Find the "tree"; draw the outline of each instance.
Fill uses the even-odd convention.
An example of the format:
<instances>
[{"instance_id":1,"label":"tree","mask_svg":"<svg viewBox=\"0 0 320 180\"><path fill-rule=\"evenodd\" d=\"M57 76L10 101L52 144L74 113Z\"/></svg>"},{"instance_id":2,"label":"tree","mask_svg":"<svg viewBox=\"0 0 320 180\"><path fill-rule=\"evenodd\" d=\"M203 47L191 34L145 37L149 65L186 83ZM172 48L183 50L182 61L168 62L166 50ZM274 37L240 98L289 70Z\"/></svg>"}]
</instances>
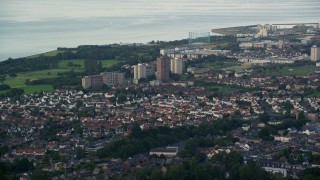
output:
<instances>
[{"instance_id":1,"label":"tree","mask_svg":"<svg viewBox=\"0 0 320 180\"><path fill-rule=\"evenodd\" d=\"M5 146L0 147L0 156L1 156L6 153L8 152L8 146L7 145Z\"/></svg>"},{"instance_id":2,"label":"tree","mask_svg":"<svg viewBox=\"0 0 320 180\"><path fill-rule=\"evenodd\" d=\"M15 160L14 165L15 172L19 173L24 172L26 172L34 169L34 166L32 162L30 162L27 158L23 158L21 159Z\"/></svg>"},{"instance_id":3,"label":"tree","mask_svg":"<svg viewBox=\"0 0 320 180\"><path fill-rule=\"evenodd\" d=\"M11 87L9 85L5 84L1 84L0 86L0 90L9 90Z\"/></svg>"},{"instance_id":4,"label":"tree","mask_svg":"<svg viewBox=\"0 0 320 180\"><path fill-rule=\"evenodd\" d=\"M127 101L127 99L126 95L122 94L121 93L118 97L118 102L122 102Z\"/></svg>"},{"instance_id":5,"label":"tree","mask_svg":"<svg viewBox=\"0 0 320 180\"><path fill-rule=\"evenodd\" d=\"M4 75L0 76L1 85L2 84L3 84L6 79L6 75Z\"/></svg>"},{"instance_id":6,"label":"tree","mask_svg":"<svg viewBox=\"0 0 320 180\"><path fill-rule=\"evenodd\" d=\"M15 73L10 73L9 76L12 77L17 77L17 74Z\"/></svg>"},{"instance_id":7,"label":"tree","mask_svg":"<svg viewBox=\"0 0 320 180\"><path fill-rule=\"evenodd\" d=\"M74 65L72 61L70 62L68 62L67 65L68 67L72 67Z\"/></svg>"},{"instance_id":8,"label":"tree","mask_svg":"<svg viewBox=\"0 0 320 180\"><path fill-rule=\"evenodd\" d=\"M45 180L50 179L48 173L43 171L37 170L31 174L30 178L33 180Z\"/></svg>"},{"instance_id":9,"label":"tree","mask_svg":"<svg viewBox=\"0 0 320 180\"><path fill-rule=\"evenodd\" d=\"M24 92L24 90L19 88L13 88L9 90L10 91L5 94L9 97L17 97L21 96Z\"/></svg>"},{"instance_id":10,"label":"tree","mask_svg":"<svg viewBox=\"0 0 320 180\"><path fill-rule=\"evenodd\" d=\"M259 117L260 121L266 123L270 120L270 116L266 113L259 115Z\"/></svg>"},{"instance_id":11,"label":"tree","mask_svg":"<svg viewBox=\"0 0 320 180\"><path fill-rule=\"evenodd\" d=\"M304 170L303 175L303 180L312 179L317 180L315 179L320 179L320 168L316 167L317 168L308 168Z\"/></svg>"},{"instance_id":12,"label":"tree","mask_svg":"<svg viewBox=\"0 0 320 180\"><path fill-rule=\"evenodd\" d=\"M77 159L81 159L85 157L85 151L83 149L79 148L77 148L76 151L76 155Z\"/></svg>"},{"instance_id":13,"label":"tree","mask_svg":"<svg viewBox=\"0 0 320 180\"><path fill-rule=\"evenodd\" d=\"M84 68L86 73L89 74L97 73L99 71L98 64L96 60L85 60L84 63Z\"/></svg>"},{"instance_id":14,"label":"tree","mask_svg":"<svg viewBox=\"0 0 320 180\"><path fill-rule=\"evenodd\" d=\"M30 79L26 79L25 82L26 85L29 85L30 83Z\"/></svg>"},{"instance_id":15,"label":"tree","mask_svg":"<svg viewBox=\"0 0 320 180\"><path fill-rule=\"evenodd\" d=\"M117 97L111 97L109 98L110 102L115 103L117 99L115 98Z\"/></svg>"},{"instance_id":16,"label":"tree","mask_svg":"<svg viewBox=\"0 0 320 180\"><path fill-rule=\"evenodd\" d=\"M306 119L305 115L303 111L300 111L298 115L298 119L301 120L305 120Z\"/></svg>"},{"instance_id":17,"label":"tree","mask_svg":"<svg viewBox=\"0 0 320 180\"><path fill-rule=\"evenodd\" d=\"M161 180L162 178L162 174L160 170L154 170L151 172L150 179L153 180Z\"/></svg>"}]
</instances>

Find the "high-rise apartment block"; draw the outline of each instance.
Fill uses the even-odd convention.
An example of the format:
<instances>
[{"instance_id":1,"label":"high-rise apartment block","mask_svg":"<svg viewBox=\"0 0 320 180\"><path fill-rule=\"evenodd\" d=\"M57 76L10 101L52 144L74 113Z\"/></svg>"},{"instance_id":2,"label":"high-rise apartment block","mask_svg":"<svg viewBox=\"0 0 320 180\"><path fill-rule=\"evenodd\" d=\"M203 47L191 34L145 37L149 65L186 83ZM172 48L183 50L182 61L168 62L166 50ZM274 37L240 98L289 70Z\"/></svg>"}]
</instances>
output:
<instances>
[{"instance_id":1,"label":"high-rise apartment block","mask_svg":"<svg viewBox=\"0 0 320 180\"><path fill-rule=\"evenodd\" d=\"M156 68L155 66L149 65L148 67L147 65L146 71L146 75L147 77L151 76L155 76Z\"/></svg>"},{"instance_id":2,"label":"high-rise apartment block","mask_svg":"<svg viewBox=\"0 0 320 180\"><path fill-rule=\"evenodd\" d=\"M175 74L182 74L184 69L184 63L182 59L177 59L177 58L175 59L171 59L171 72Z\"/></svg>"},{"instance_id":3,"label":"high-rise apartment block","mask_svg":"<svg viewBox=\"0 0 320 180\"><path fill-rule=\"evenodd\" d=\"M114 86L123 85L124 83L125 78L124 73L114 72L105 72L98 75L86 76L82 78L82 87L85 89L93 88L94 89L98 89L102 87L103 85Z\"/></svg>"},{"instance_id":4,"label":"high-rise apartment block","mask_svg":"<svg viewBox=\"0 0 320 180\"><path fill-rule=\"evenodd\" d=\"M164 56L163 56L157 59L157 69L156 76L157 80L163 81L167 81L169 80L170 64L170 59L168 57Z\"/></svg>"},{"instance_id":5,"label":"high-rise apartment block","mask_svg":"<svg viewBox=\"0 0 320 180\"><path fill-rule=\"evenodd\" d=\"M311 47L311 61L319 61L320 59L320 47L318 47L314 45L314 46Z\"/></svg>"},{"instance_id":6,"label":"high-rise apartment block","mask_svg":"<svg viewBox=\"0 0 320 180\"><path fill-rule=\"evenodd\" d=\"M114 72L105 72L100 74L101 75L103 79L103 83L109 86L114 86L123 85L125 81L125 77L124 73Z\"/></svg>"},{"instance_id":7,"label":"high-rise apartment block","mask_svg":"<svg viewBox=\"0 0 320 180\"><path fill-rule=\"evenodd\" d=\"M134 79L137 79L138 80L142 78L146 78L147 77L146 72L146 65L144 64L137 64L139 65L135 65L134 68Z\"/></svg>"},{"instance_id":8,"label":"high-rise apartment block","mask_svg":"<svg viewBox=\"0 0 320 180\"><path fill-rule=\"evenodd\" d=\"M101 75L93 75L91 76L86 76L82 78L82 86L84 89L88 89L90 88L94 89L98 89L102 87L103 85L103 80Z\"/></svg>"}]
</instances>

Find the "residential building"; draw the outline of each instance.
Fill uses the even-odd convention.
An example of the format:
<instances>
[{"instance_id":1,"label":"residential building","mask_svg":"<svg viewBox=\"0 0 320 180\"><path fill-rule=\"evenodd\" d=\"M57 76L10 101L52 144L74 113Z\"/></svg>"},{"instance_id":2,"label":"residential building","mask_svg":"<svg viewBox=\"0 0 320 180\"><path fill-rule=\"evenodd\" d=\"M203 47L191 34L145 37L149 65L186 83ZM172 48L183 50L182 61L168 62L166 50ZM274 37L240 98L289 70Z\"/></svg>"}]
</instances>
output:
<instances>
[{"instance_id":1,"label":"residential building","mask_svg":"<svg viewBox=\"0 0 320 180\"><path fill-rule=\"evenodd\" d=\"M160 49L160 54L163 56L165 56L169 53L173 53L174 51L174 49Z\"/></svg>"},{"instance_id":2,"label":"residential building","mask_svg":"<svg viewBox=\"0 0 320 180\"><path fill-rule=\"evenodd\" d=\"M319 61L320 59L320 47L318 47L314 45L314 46L311 47L311 61Z\"/></svg>"},{"instance_id":3,"label":"residential building","mask_svg":"<svg viewBox=\"0 0 320 180\"><path fill-rule=\"evenodd\" d=\"M98 89L102 87L103 85L103 79L101 75L94 75L90 76L86 76L82 78L82 87L85 89L93 88L94 89Z\"/></svg>"},{"instance_id":4,"label":"residential building","mask_svg":"<svg viewBox=\"0 0 320 180\"><path fill-rule=\"evenodd\" d=\"M124 73L114 72L105 72L100 74L101 75L103 80L103 84L110 86L112 86L123 85L124 83L125 77Z\"/></svg>"},{"instance_id":5,"label":"residential building","mask_svg":"<svg viewBox=\"0 0 320 180\"><path fill-rule=\"evenodd\" d=\"M149 82L151 86L160 86L160 80L154 80Z\"/></svg>"},{"instance_id":6,"label":"residential building","mask_svg":"<svg viewBox=\"0 0 320 180\"><path fill-rule=\"evenodd\" d=\"M288 173L285 167L285 163L279 162L277 161L265 160L263 161L259 161L258 163L265 171L274 173L274 174L278 173L282 174L283 177L286 177Z\"/></svg>"},{"instance_id":7,"label":"residential building","mask_svg":"<svg viewBox=\"0 0 320 180\"><path fill-rule=\"evenodd\" d=\"M260 29L258 33L258 36L264 37L268 37L268 30L266 29Z\"/></svg>"},{"instance_id":8,"label":"residential building","mask_svg":"<svg viewBox=\"0 0 320 180\"><path fill-rule=\"evenodd\" d=\"M146 65L144 64L137 64L139 65L135 65L134 68L134 79L138 79L138 80L142 78L146 78Z\"/></svg>"},{"instance_id":9,"label":"residential building","mask_svg":"<svg viewBox=\"0 0 320 180\"><path fill-rule=\"evenodd\" d=\"M178 58L174 59L171 59L171 72L175 74L181 74L183 73L183 69L184 65L183 65L184 63L182 59L177 59Z\"/></svg>"},{"instance_id":10,"label":"residential building","mask_svg":"<svg viewBox=\"0 0 320 180\"><path fill-rule=\"evenodd\" d=\"M151 76L155 76L156 69L155 66L149 65L146 67L146 75L147 77Z\"/></svg>"},{"instance_id":11,"label":"residential building","mask_svg":"<svg viewBox=\"0 0 320 180\"><path fill-rule=\"evenodd\" d=\"M152 149L149 154L151 155L155 155L159 156L164 155L166 157L174 157L176 156L178 152L178 148L176 147L169 147L165 148L162 148Z\"/></svg>"},{"instance_id":12,"label":"residential building","mask_svg":"<svg viewBox=\"0 0 320 180\"><path fill-rule=\"evenodd\" d=\"M85 89L93 88L94 89L98 89L102 87L104 85L112 86L123 85L125 80L124 73L114 72L105 72L98 75L96 75L86 76L82 78L82 87Z\"/></svg>"},{"instance_id":13,"label":"residential building","mask_svg":"<svg viewBox=\"0 0 320 180\"><path fill-rule=\"evenodd\" d=\"M166 81L170 80L169 79L170 63L170 59L168 57L164 56L163 56L157 59L157 71L156 76L157 80Z\"/></svg>"}]
</instances>

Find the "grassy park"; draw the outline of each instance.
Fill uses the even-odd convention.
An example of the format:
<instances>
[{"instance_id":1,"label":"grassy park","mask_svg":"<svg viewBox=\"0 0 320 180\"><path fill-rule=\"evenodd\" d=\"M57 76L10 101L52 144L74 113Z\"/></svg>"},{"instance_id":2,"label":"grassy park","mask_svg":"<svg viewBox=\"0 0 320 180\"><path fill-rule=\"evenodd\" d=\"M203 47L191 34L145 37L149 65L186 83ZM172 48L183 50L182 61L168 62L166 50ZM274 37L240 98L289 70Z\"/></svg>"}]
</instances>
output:
<instances>
[{"instance_id":1,"label":"grassy park","mask_svg":"<svg viewBox=\"0 0 320 180\"><path fill-rule=\"evenodd\" d=\"M28 94L41 91L48 91L53 90L53 86L48 84L49 85L26 85L25 83L28 78L31 82L33 80L46 79L55 78L59 77L59 74L62 73L71 71L72 69L77 72L81 72L84 71L84 59L76 59L74 60L64 60L59 62L58 67L57 69L53 69L36 71L17 73L17 77L11 77L7 76L5 81L2 83L8 85L12 88L22 88L26 94ZM118 63L120 61L114 60L101 60L103 68L104 67L109 67ZM70 66L70 62L73 62L71 63L78 66ZM5 93L8 91L0 91L0 95L1 93ZM54 50L49 53L53 54Z\"/></svg>"},{"instance_id":2,"label":"grassy park","mask_svg":"<svg viewBox=\"0 0 320 180\"><path fill-rule=\"evenodd\" d=\"M76 59L74 60L70 60L60 61L59 64L59 69L71 69L83 71L84 69L84 61L86 60L82 59ZM119 61L114 59L110 60L100 60L102 64L102 67L106 68L116 64L120 62ZM68 66L69 63L73 63L74 64L79 65L79 67L76 67Z\"/></svg>"},{"instance_id":3,"label":"grassy park","mask_svg":"<svg viewBox=\"0 0 320 180\"><path fill-rule=\"evenodd\" d=\"M312 66L308 65L304 66L292 66L288 65L286 66L275 66L265 67L261 67L253 68L256 70L264 74L273 75L282 75L286 76L299 75L303 75L311 73L320 70L320 67Z\"/></svg>"}]
</instances>

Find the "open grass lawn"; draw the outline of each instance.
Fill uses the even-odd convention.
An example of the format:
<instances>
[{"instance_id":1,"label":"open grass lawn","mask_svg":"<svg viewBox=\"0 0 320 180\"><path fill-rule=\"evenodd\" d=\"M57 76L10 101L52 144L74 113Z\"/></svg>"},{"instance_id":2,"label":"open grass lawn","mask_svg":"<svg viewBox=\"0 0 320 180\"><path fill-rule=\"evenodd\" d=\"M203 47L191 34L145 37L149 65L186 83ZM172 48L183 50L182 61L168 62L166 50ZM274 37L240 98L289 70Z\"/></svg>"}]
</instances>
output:
<instances>
[{"instance_id":1,"label":"open grass lawn","mask_svg":"<svg viewBox=\"0 0 320 180\"><path fill-rule=\"evenodd\" d=\"M311 66L305 66L303 67L299 67L287 68L283 68L280 72L282 73L280 74L291 75L299 75L308 74L318 70L320 70L320 68L319 67Z\"/></svg>"},{"instance_id":2,"label":"open grass lawn","mask_svg":"<svg viewBox=\"0 0 320 180\"><path fill-rule=\"evenodd\" d=\"M260 67L256 69L262 72L262 73L274 75L301 75L308 74L313 72L318 71L320 70L320 67L312 66L307 66L293 67L287 66L283 67L277 66L274 66L270 67Z\"/></svg>"},{"instance_id":3,"label":"open grass lawn","mask_svg":"<svg viewBox=\"0 0 320 180\"><path fill-rule=\"evenodd\" d=\"M230 95L236 92L239 92L246 91L246 89L237 87L226 86L222 85L208 85L205 87L209 90L210 90L215 93L220 93L224 95Z\"/></svg>"},{"instance_id":4,"label":"open grass lawn","mask_svg":"<svg viewBox=\"0 0 320 180\"><path fill-rule=\"evenodd\" d=\"M31 86L26 86L22 88L26 94L30 94L35 92L46 91L51 91L53 90L53 86L51 85L33 85Z\"/></svg>"},{"instance_id":5,"label":"open grass lawn","mask_svg":"<svg viewBox=\"0 0 320 180\"><path fill-rule=\"evenodd\" d=\"M36 71L19 73L18 72L17 77L11 77L7 76L6 81L5 79L4 84L6 84L13 88L22 88L27 94L36 92L53 90L53 86L51 85L41 85L27 86L24 82L28 79L32 81L33 80L44 79L53 78L57 78L59 73L69 72L72 68L76 71L84 71L84 60L82 59L77 59L73 60L68 60L60 61L59 64L59 68L57 69L53 69ZM120 62L117 60L101 60L103 68L104 67L109 67L118 63ZM70 61L74 64L80 65L80 67L67 66ZM53 52L48 52L47 56L48 55L54 55L54 53L58 53L59 52L55 52L51 51ZM0 93L5 93L8 91L0 91Z\"/></svg>"},{"instance_id":6,"label":"open grass lawn","mask_svg":"<svg viewBox=\"0 0 320 180\"><path fill-rule=\"evenodd\" d=\"M188 74L181 74L180 77L181 80L187 80L189 76Z\"/></svg>"},{"instance_id":7,"label":"open grass lawn","mask_svg":"<svg viewBox=\"0 0 320 180\"><path fill-rule=\"evenodd\" d=\"M82 59L76 59L74 60L64 60L59 62L59 69L72 69L72 68L76 70L84 70L84 61L86 60ZM102 67L109 67L116 64L120 62L120 61L113 59L111 60L100 60L102 64ZM82 67L78 67L68 66L68 62L69 63L72 62L74 64L80 65Z\"/></svg>"},{"instance_id":8,"label":"open grass lawn","mask_svg":"<svg viewBox=\"0 0 320 180\"><path fill-rule=\"evenodd\" d=\"M7 90L2 90L1 89L0 94L4 94L9 91Z\"/></svg>"},{"instance_id":9,"label":"open grass lawn","mask_svg":"<svg viewBox=\"0 0 320 180\"><path fill-rule=\"evenodd\" d=\"M42 91L51 91L53 90L53 86L51 85L35 85L29 86L25 85L23 86L19 86L19 88L23 89L25 93L25 94L29 94ZM1 92L0 90L0 94L4 94L8 92L10 90L2 90Z\"/></svg>"},{"instance_id":10,"label":"open grass lawn","mask_svg":"<svg viewBox=\"0 0 320 180\"><path fill-rule=\"evenodd\" d=\"M4 80L4 84L6 84L13 88L16 88L25 86L25 82L26 78L22 77L18 77L20 76L14 78L10 77L7 77L5 81Z\"/></svg>"},{"instance_id":11,"label":"open grass lawn","mask_svg":"<svg viewBox=\"0 0 320 180\"><path fill-rule=\"evenodd\" d=\"M41 90L46 91L53 90L53 86L51 85L40 85L28 86L24 83L27 79L32 80L42 79L49 78L54 78L58 77L58 73L61 73L69 71L70 70L64 69L52 69L50 70L45 70L28 72L20 73L17 74L17 77L7 77L5 81L4 80L4 84L8 84L11 88L20 88L24 89L25 93L27 93L40 92Z\"/></svg>"},{"instance_id":12,"label":"open grass lawn","mask_svg":"<svg viewBox=\"0 0 320 180\"><path fill-rule=\"evenodd\" d=\"M215 85L211 85L207 86L207 89L212 90L221 90L227 88L227 87Z\"/></svg>"},{"instance_id":13,"label":"open grass lawn","mask_svg":"<svg viewBox=\"0 0 320 180\"><path fill-rule=\"evenodd\" d=\"M60 61L58 65L59 67L59 69L70 69L74 68L76 71L76 69L80 70L84 70L84 60L82 59L77 59L73 60L66 60ZM80 67L78 67L68 66L68 62L69 63L72 62L74 64L80 65Z\"/></svg>"},{"instance_id":14,"label":"open grass lawn","mask_svg":"<svg viewBox=\"0 0 320 180\"><path fill-rule=\"evenodd\" d=\"M231 67L227 67L224 69L229 70L242 71L243 70L251 68L247 66L229 66Z\"/></svg>"},{"instance_id":15,"label":"open grass lawn","mask_svg":"<svg viewBox=\"0 0 320 180\"><path fill-rule=\"evenodd\" d=\"M21 73L17 74L18 76L18 77L26 79L34 80L38 79L55 78L59 76L58 74L61 73L71 71L67 69L51 69L49 70L44 70L28 72Z\"/></svg>"},{"instance_id":16,"label":"open grass lawn","mask_svg":"<svg viewBox=\"0 0 320 180\"><path fill-rule=\"evenodd\" d=\"M111 60L101 60L103 68L104 67L105 69L105 67L109 67L113 65L118 64L120 61L113 59Z\"/></svg>"},{"instance_id":17,"label":"open grass lawn","mask_svg":"<svg viewBox=\"0 0 320 180\"><path fill-rule=\"evenodd\" d=\"M314 92L316 93L309 94L308 97L320 97L320 92Z\"/></svg>"},{"instance_id":18,"label":"open grass lawn","mask_svg":"<svg viewBox=\"0 0 320 180\"><path fill-rule=\"evenodd\" d=\"M241 69L245 69L248 67L237 66L238 62L234 61L217 61L215 62L205 62L198 65L197 66L201 68L209 68L213 70L221 70L232 69L236 70L236 68Z\"/></svg>"},{"instance_id":19,"label":"open grass lawn","mask_svg":"<svg viewBox=\"0 0 320 180\"><path fill-rule=\"evenodd\" d=\"M7 77L5 81L4 80L4 84L7 84L12 87L20 87L25 86L25 82L27 79L32 80L42 79L49 78L54 78L58 77L58 73L68 72L70 70L64 69L49 69L51 70L46 70L27 72L19 73L18 72L17 77Z\"/></svg>"}]
</instances>

